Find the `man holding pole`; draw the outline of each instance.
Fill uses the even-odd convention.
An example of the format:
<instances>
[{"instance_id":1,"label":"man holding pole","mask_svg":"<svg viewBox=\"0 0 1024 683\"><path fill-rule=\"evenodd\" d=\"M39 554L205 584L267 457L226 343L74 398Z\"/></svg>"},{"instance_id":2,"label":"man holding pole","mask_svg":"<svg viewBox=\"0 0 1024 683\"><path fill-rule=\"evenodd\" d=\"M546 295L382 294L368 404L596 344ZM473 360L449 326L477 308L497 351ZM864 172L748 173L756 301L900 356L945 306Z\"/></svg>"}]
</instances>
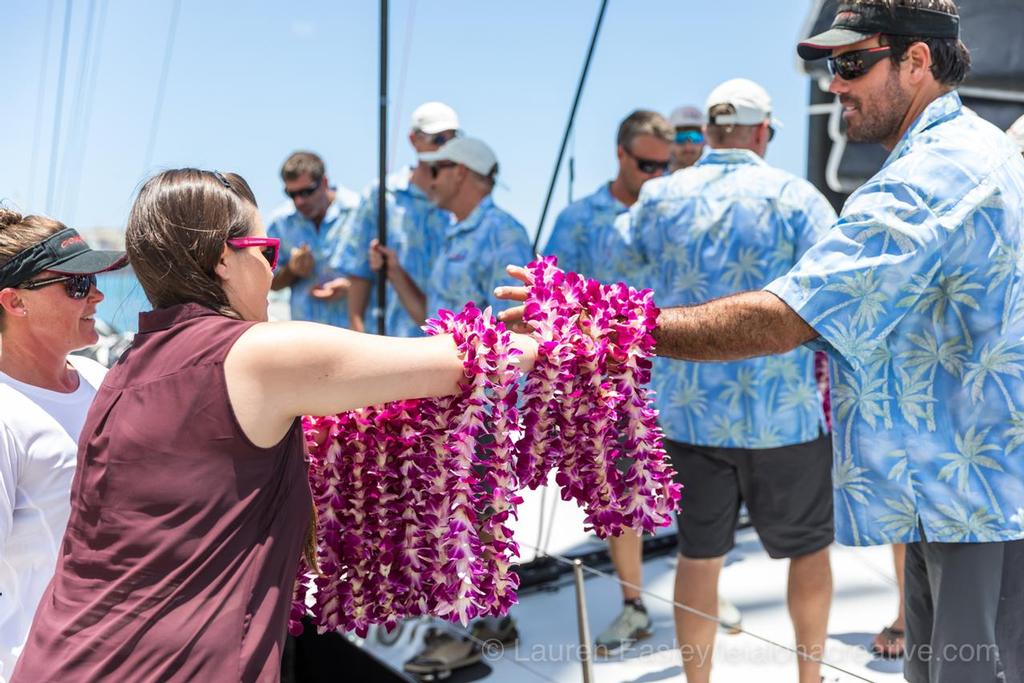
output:
<instances>
[{"instance_id":1,"label":"man holding pole","mask_svg":"<svg viewBox=\"0 0 1024 683\"><path fill-rule=\"evenodd\" d=\"M417 165L403 168L386 179L387 244L394 252L398 262L419 288L423 290L446 230L452 223L452 214L432 203L427 195L431 179L429 164L420 161ZM376 331L374 325L366 325L365 314L377 274L370 265L368 254L370 247L377 239L379 182L374 182L364 194L355 215L351 239L340 244L332 262L336 269L345 274L351 282L348 292L348 300L351 328L359 331ZM459 121L455 110L442 102L427 102L414 110L408 140L418 155L435 151L459 133ZM418 325L409 314L394 291L389 286L385 306L386 333L392 336L415 336L423 334Z\"/></svg>"}]
</instances>

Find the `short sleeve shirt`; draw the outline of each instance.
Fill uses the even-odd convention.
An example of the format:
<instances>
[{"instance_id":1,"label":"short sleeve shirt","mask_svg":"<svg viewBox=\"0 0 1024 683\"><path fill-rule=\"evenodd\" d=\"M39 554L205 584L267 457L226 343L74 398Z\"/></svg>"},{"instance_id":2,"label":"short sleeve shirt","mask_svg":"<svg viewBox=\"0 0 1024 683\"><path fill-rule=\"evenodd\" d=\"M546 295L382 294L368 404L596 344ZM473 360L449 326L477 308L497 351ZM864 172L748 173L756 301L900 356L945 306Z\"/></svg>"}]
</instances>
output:
<instances>
[{"instance_id":1,"label":"short sleeve shirt","mask_svg":"<svg viewBox=\"0 0 1024 683\"><path fill-rule=\"evenodd\" d=\"M837 217L825 198L809 182L771 166L750 150L720 149L708 152L695 166L645 184L629 218L633 246L649 265L648 283L654 290L655 302L661 307L691 305L746 290L759 289L789 270L806 250L829 229ZM784 355L724 363L695 363L656 357L652 380L660 423L666 435L673 440L705 446L757 449L775 448L815 440L824 424L812 352L802 347Z\"/></svg>"},{"instance_id":2,"label":"short sleeve shirt","mask_svg":"<svg viewBox=\"0 0 1024 683\"><path fill-rule=\"evenodd\" d=\"M424 192L410 182L413 169L407 168L386 178L387 245L394 249L403 268L420 288L424 290L432 266L444 238L445 231L453 223L453 215L431 203ZM377 237L378 185L373 183L364 193L355 215L349 239L340 243L333 260L334 267L340 272L375 281L377 275L369 268L368 253L370 242ZM386 331L389 336L421 336L423 332L407 312L392 289L388 288L386 294Z\"/></svg>"},{"instance_id":3,"label":"short sleeve shirt","mask_svg":"<svg viewBox=\"0 0 1024 683\"><path fill-rule=\"evenodd\" d=\"M568 205L559 215L544 250L544 254L557 256L560 269L583 275L604 282L624 281L633 286L641 281L643 265L630 246L628 230L628 207L613 196L610 190L610 184L605 183L596 192Z\"/></svg>"},{"instance_id":4,"label":"short sleeve shirt","mask_svg":"<svg viewBox=\"0 0 1024 683\"><path fill-rule=\"evenodd\" d=\"M309 277L299 280L290 287L290 311L292 319L316 322L343 327L349 326L347 300L321 301L312 296L311 290L343 274L330 264L339 244L349 240L353 227L353 220L359 201L359 195L342 187L337 187L335 201L331 203L319 228L311 221L298 212L290 202L276 211L271 218L267 230L267 235L281 239L278 269L287 266L291 250L306 244L311 249L315 264L313 273Z\"/></svg>"},{"instance_id":5,"label":"short sleeve shirt","mask_svg":"<svg viewBox=\"0 0 1024 683\"><path fill-rule=\"evenodd\" d=\"M497 299L492 292L499 285L516 283L506 274L505 267L510 264L522 265L532 261L532 248L524 227L510 215L495 205L489 194L465 219L450 226L446 232L441 250L433 266L426 293L428 318L441 309L459 311L467 302L473 301L480 310L490 306L495 313L509 307L509 303Z\"/></svg>"},{"instance_id":6,"label":"short sleeve shirt","mask_svg":"<svg viewBox=\"0 0 1024 683\"><path fill-rule=\"evenodd\" d=\"M845 544L883 544L919 541L919 522L928 540L938 542L985 542L1024 539L1024 312L1024 159L1005 134L963 107L953 91L931 102L890 154L883 168L849 198L836 225L787 273L767 286L821 335L813 344L830 353L834 440L837 538Z\"/></svg>"}]
</instances>

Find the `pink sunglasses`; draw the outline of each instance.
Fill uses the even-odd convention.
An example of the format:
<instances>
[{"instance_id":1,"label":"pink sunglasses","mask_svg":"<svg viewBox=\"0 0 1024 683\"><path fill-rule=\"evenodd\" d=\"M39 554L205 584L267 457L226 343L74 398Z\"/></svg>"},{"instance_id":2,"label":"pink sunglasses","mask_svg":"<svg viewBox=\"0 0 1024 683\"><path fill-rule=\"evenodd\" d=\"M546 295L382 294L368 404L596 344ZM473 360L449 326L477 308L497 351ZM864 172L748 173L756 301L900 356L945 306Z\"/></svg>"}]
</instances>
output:
<instances>
[{"instance_id":1,"label":"pink sunglasses","mask_svg":"<svg viewBox=\"0 0 1024 683\"><path fill-rule=\"evenodd\" d=\"M280 245L280 240L277 238L265 237L245 237L229 239L226 242L228 246L239 249L249 247L261 247L260 252L270 265L272 270L277 268Z\"/></svg>"}]
</instances>

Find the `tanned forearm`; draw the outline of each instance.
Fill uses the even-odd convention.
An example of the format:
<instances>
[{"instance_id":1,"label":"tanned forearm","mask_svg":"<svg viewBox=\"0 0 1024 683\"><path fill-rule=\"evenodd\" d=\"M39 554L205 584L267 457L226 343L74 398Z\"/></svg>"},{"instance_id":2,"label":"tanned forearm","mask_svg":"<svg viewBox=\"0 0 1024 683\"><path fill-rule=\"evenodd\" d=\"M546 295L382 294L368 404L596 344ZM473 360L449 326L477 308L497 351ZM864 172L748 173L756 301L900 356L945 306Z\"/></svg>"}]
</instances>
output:
<instances>
[{"instance_id":1,"label":"tanned forearm","mask_svg":"<svg viewBox=\"0 0 1024 683\"><path fill-rule=\"evenodd\" d=\"M657 344L655 351L659 356L691 361L732 361L751 357L785 353L818 336L817 332L812 328L778 297L765 290L741 293L694 306L662 309L658 319L658 326L654 333Z\"/></svg>"},{"instance_id":2,"label":"tanned forearm","mask_svg":"<svg viewBox=\"0 0 1024 683\"><path fill-rule=\"evenodd\" d=\"M394 288L404 308L418 325L423 325L426 318L426 297L406 271L400 267L392 267L388 273L388 280Z\"/></svg>"},{"instance_id":3,"label":"tanned forearm","mask_svg":"<svg viewBox=\"0 0 1024 683\"><path fill-rule=\"evenodd\" d=\"M351 283L349 288L347 301L349 313L350 328L359 332L365 332L365 314L370 295L371 283L368 279L355 276L349 276Z\"/></svg>"},{"instance_id":4,"label":"tanned forearm","mask_svg":"<svg viewBox=\"0 0 1024 683\"><path fill-rule=\"evenodd\" d=\"M273 276L271 288L276 291L291 286L299 280L300 278L294 274L286 266L276 270Z\"/></svg>"}]
</instances>

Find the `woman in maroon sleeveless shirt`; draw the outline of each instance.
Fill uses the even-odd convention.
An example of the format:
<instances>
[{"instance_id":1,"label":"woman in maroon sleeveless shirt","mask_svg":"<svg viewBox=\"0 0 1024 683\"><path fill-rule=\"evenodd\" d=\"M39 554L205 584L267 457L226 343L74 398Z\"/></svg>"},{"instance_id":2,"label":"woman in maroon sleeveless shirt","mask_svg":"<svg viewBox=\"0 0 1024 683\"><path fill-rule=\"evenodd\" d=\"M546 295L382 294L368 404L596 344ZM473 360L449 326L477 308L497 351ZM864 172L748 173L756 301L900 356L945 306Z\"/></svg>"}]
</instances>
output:
<instances>
[{"instance_id":1,"label":"woman in maroon sleeveless shirt","mask_svg":"<svg viewBox=\"0 0 1024 683\"><path fill-rule=\"evenodd\" d=\"M312 509L298 415L333 413L392 400L455 393L463 366L450 337L402 339L376 337L313 323L266 323L267 297L276 260L276 241L266 238L250 187L237 175L184 169L164 172L144 184L130 214L126 239L129 258L155 311L140 316L140 331L131 348L105 378L83 428L72 492L72 511L55 575L41 601L26 645L12 679L15 683L123 681L277 681L295 572L309 528ZM517 337L525 365L531 365L536 348L528 338Z\"/></svg>"}]
</instances>

